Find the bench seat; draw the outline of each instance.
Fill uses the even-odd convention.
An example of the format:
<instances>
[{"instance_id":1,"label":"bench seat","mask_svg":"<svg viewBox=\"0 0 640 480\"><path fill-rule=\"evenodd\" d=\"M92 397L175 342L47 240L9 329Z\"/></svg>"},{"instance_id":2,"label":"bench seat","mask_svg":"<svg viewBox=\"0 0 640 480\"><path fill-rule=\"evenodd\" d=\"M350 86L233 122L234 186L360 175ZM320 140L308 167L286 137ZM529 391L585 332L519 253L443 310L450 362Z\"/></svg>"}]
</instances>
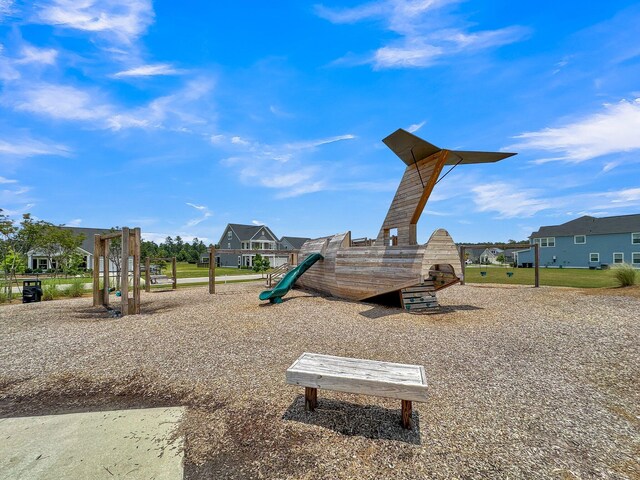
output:
<instances>
[{"instance_id":1,"label":"bench seat","mask_svg":"<svg viewBox=\"0 0 640 480\"><path fill-rule=\"evenodd\" d=\"M427 384L424 366L394 363L324 355L304 352L286 371L286 383L305 387L305 408L312 411L317 405L317 388L344 392L402 399L403 426L410 429L411 407L411 401L425 402L427 398Z\"/></svg>"}]
</instances>

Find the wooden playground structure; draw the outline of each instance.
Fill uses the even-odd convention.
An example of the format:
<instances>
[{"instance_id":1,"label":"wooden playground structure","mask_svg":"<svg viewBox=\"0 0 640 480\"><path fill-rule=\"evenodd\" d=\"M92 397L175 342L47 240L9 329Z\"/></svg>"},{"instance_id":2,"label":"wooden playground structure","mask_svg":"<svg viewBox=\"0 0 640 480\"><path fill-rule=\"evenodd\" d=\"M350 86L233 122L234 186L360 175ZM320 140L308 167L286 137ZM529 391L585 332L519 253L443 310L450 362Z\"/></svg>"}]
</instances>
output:
<instances>
[{"instance_id":1,"label":"wooden playground structure","mask_svg":"<svg viewBox=\"0 0 640 480\"><path fill-rule=\"evenodd\" d=\"M94 236L93 275L93 305L109 307L110 280L111 264L110 256L111 243L119 239L121 251L119 256L120 264L120 275L119 282L120 302L120 312L122 316L140 313L140 253L141 233L140 228L133 228L123 227L121 231ZM132 284L130 290L129 279L130 274L132 274ZM100 288L101 275L104 285ZM130 256L132 260L132 265L130 270ZM101 264L103 268L100 270Z\"/></svg>"},{"instance_id":2,"label":"wooden playground structure","mask_svg":"<svg viewBox=\"0 0 640 480\"><path fill-rule=\"evenodd\" d=\"M307 241L300 250L301 260L314 253L322 254L323 259L312 266L297 282L300 286L337 297L360 301L370 301L395 299L405 309L411 311L422 311L437 306L436 292L459 282L463 277L463 262L457 247L448 232L443 229L436 230L425 245L419 245L417 241L417 223L436 184L446 176L452 169L461 164L493 163L516 154L497 152L457 151L439 148L406 131L400 129L382 140L406 165L405 172L375 241L352 241L350 232ZM451 165L450 169L440 177L446 165Z\"/></svg>"}]
</instances>

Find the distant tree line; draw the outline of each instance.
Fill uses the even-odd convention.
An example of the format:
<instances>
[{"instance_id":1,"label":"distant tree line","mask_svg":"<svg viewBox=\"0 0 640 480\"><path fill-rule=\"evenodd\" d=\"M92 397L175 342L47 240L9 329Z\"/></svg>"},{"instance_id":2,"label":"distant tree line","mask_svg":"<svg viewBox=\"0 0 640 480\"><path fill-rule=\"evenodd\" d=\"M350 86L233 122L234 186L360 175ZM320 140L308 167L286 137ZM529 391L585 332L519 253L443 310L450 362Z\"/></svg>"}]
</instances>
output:
<instances>
[{"instance_id":1,"label":"distant tree line","mask_svg":"<svg viewBox=\"0 0 640 480\"><path fill-rule=\"evenodd\" d=\"M206 253L208 248L199 238L194 238L190 243L184 241L179 235L174 238L167 236L163 243L157 244L152 241L142 241L140 255L143 260L148 257L176 257L177 261L195 263L199 262L202 255Z\"/></svg>"}]
</instances>

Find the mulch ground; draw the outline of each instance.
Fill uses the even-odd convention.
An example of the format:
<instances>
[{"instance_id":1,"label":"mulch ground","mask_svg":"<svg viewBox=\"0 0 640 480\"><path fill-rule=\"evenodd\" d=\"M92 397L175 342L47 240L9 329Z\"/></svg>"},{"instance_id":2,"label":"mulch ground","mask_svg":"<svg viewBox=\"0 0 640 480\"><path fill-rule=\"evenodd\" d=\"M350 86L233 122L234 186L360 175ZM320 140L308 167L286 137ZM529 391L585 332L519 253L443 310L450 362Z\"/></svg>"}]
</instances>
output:
<instances>
[{"instance_id":1,"label":"mulch ground","mask_svg":"<svg viewBox=\"0 0 640 480\"><path fill-rule=\"evenodd\" d=\"M187 416L176 435L185 435L185 478L338 478L640 478L640 298L620 292L606 295L563 288L454 286L438 294L443 308L435 314L412 315L393 308L321 297L302 291L291 292L280 305L261 304L257 298L261 284L217 285L218 295L208 296L205 287L142 295L142 315L111 319L103 308L91 308L89 298L0 307L0 417L158 405L187 405ZM313 413L304 412L303 389L285 384L285 370L303 351L425 365L430 387L428 403L414 403L414 431L404 431L400 425L400 401L319 390L319 408Z\"/></svg>"}]
</instances>

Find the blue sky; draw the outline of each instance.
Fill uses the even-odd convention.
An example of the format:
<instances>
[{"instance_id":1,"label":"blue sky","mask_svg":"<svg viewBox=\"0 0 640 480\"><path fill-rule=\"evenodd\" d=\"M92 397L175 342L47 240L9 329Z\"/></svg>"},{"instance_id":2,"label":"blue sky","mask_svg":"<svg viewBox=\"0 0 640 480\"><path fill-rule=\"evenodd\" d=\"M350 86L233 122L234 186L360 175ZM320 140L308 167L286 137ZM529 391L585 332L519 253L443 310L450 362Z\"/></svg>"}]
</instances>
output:
<instances>
[{"instance_id":1,"label":"blue sky","mask_svg":"<svg viewBox=\"0 0 640 480\"><path fill-rule=\"evenodd\" d=\"M433 144L453 149L518 151L518 155L493 165L459 166L438 185L419 223L419 241L424 242L435 228L445 227L457 242L522 240L541 225L561 223L584 214L602 216L640 213L640 6L637 2L389 0L362 2L238 2L117 0L0 1L0 207L17 219L24 211L51 222L88 227L141 226L145 238L158 240L168 235L217 241L226 223L267 223L277 235L318 237L351 230L354 237L376 237L405 166L380 140L398 128L409 129Z\"/></svg>"}]
</instances>

